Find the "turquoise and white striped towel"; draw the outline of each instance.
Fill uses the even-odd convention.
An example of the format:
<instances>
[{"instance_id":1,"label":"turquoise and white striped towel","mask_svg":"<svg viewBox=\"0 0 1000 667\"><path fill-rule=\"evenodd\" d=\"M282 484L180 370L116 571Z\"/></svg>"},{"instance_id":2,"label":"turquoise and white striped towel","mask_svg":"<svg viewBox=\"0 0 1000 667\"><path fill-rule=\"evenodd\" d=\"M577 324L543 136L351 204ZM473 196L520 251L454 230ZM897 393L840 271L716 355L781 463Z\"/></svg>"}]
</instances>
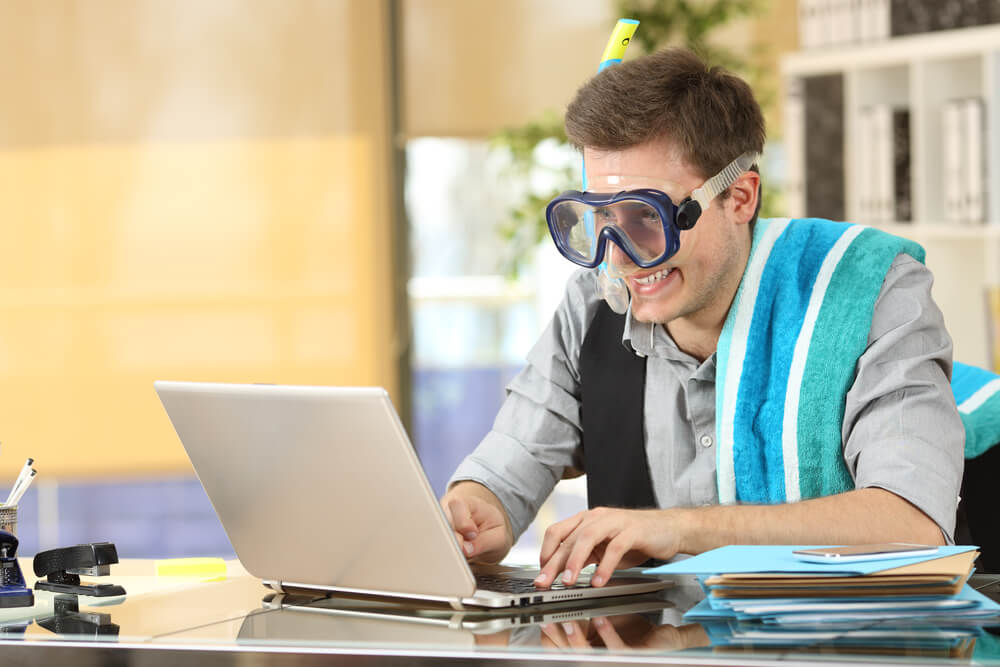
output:
<instances>
[{"instance_id":1,"label":"turquoise and white striped towel","mask_svg":"<svg viewBox=\"0 0 1000 667\"><path fill-rule=\"evenodd\" d=\"M841 433L846 395L853 383L856 361L866 349L873 310L887 271L898 254L905 253L922 262L925 251L917 244L865 226L814 219L758 220L748 266L721 335L717 351L717 477L720 502L779 503L839 493L853 488L853 481L843 459ZM956 363L954 387L968 432L966 456L975 456L1000 440L1000 377Z\"/></svg>"}]
</instances>

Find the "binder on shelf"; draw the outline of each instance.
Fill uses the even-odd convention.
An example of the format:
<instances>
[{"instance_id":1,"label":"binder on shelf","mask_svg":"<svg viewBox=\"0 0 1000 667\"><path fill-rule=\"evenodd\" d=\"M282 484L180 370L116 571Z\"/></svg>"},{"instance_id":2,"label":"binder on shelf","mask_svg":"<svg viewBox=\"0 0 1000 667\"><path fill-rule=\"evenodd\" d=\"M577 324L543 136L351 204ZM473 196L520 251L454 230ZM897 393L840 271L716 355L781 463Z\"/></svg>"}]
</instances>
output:
<instances>
[{"instance_id":1,"label":"binder on shelf","mask_svg":"<svg viewBox=\"0 0 1000 667\"><path fill-rule=\"evenodd\" d=\"M848 38L844 18L845 11L842 0L828 0L829 24L829 45L838 45L846 43Z\"/></svg>"},{"instance_id":2,"label":"binder on shelf","mask_svg":"<svg viewBox=\"0 0 1000 667\"><path fill-rule=\"evenodd\" d=\"M891 0L873 0L873 20L874 30L873 39L878 40L888 39L891 35Z\"/></svg>"},{"instance_id":3,"label":"binder on shelf","mask_svg":"<svg viewBox=\"0 0 1000 667\"><path fill-rule=\"evenodd\" d=\"M805 211L808 215L837 220L845 220L845 171L844 167L845 151L844 74L837 73L803 77L804 126L807 136L804 155L805 169Z\"/></svg>"},{"instance_id":4,"label":"binder on shelf","mask_svg":"<svg viewBox=\"0 0 1000 667\"><path fill-rule=\"evenodd\" d=\"M891 111L891 126L890 149L892 157L893 179L892 199L894 206L893 216L897 222L912 222L911 178L910 113L907 108L896 108Z\"/></svg>"},{"instance_id":5,"label":"binder on shelf","mask_svg":"<svg viewBox=\"0 0 1000 667\"><path fill-rule=\"evenodd\" d=\"M977 97L946 100L942 113L942 127L945 212L945 220L950 223L961 224L982 224L986 218L986 198L985 123L984 101Z\"/></svg>"},{"instance_id":6,"label":"binder on shelf","mask_svg":"<svg viewBox=\"0 0 1000 667\"><path fill-rule=\"evenodd\" d=\"M965 222L972 224L985 222L985 169L983 145L985 132L984 125L983 102L978 98L966 98L962 103L964 116L966 173L967 181L965 192Z\"/></svg>"},{"instance_id":7,"label":"binder on shelf","mask_svg":"<svg viewBox=\"0 0 1000 667\"><path fill-rule=\"evenodd\" d=\"M912 221L910 123L910 113L908 109L889 105L873 105L860 109L857 120L858 128L858 216L860 221L871 224Z\"/></svg>"},{"instance_id":8,"label":"binder on shelf","mask_svg":"<svg viewBox=\"0 0 1000 667\"><path fill-rule=\"evenodd\" d=\"M800 47L803 49L811 49L815 47L816 41L814 32L815 18L815 0L800 0L798 7L799 25L799 33Z\"/></svg>"},{"instance_id":9,"label":"binder on shelf","mask_svg":"<svg viewBox=\"0 0 1000 667\"><path fill-rule=\"evenodd\" d=\"M962 154L963 135L962 129L963 123L961 106L959 100L947 100L944 105L942 113L943 173L944 199L945 208L944 215L945 221L952 224L959 223L965 219L962 176L963 168Z\"/></svg>"},{"instance_id":10,"label":"binder on shelf","mask_svg":"<svg viewBox=\"0 0 1000 667\"><path fill-rule=\"evenodd\" d=\"M804 49L862 43L904 36L1000 23L1000 3L996 0L799 0L799 23L800 45Z\"/></svg>"},{"instance_id":11,"label":"binder on shelf","mask_svg":"<svg viewBox=\"0 0 1000 667\"><path fill-rule=\"evenodd\" d=\"M994 0L980 0L979 24L983 25L996 23L1000 23L1000 4Z\"/></svg>"},{"instance_id":12,"label":"binder on shelf","mask_svg":"<svg viewBox=\"0 0 1000 667\"><path fill-rule=\"evenodd\" d=\"M832 0L816 0L816 10L814 14L815 21L814 28L814 37L816 41L816 46L827 46L831 44L833 40L832 17Z\"/></svg>"}]
</instances>

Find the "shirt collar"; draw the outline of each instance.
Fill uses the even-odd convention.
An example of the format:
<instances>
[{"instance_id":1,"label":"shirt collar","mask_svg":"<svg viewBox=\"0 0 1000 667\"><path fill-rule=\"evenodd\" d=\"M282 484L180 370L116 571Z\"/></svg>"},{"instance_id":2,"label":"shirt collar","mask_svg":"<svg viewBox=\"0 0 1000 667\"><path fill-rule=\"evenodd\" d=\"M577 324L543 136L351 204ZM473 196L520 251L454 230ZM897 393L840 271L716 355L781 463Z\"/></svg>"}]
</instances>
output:
<instances>
[{"instance_id":1,"label":"shirt collar","mask_svg":"<svg viewBox=\"0 0 1000 667\"><path fill-rule=\"evenodd\" d=\"M646 357L653 356L671 361L680 362L693 369L698 368L713 375L716 356L714 352L703 364L679 348L664 326L648 322L641 322L632 317L631 303L625 315L625 324L622 337L622 345L639 356Z\"/></svg>"}]
</instances>

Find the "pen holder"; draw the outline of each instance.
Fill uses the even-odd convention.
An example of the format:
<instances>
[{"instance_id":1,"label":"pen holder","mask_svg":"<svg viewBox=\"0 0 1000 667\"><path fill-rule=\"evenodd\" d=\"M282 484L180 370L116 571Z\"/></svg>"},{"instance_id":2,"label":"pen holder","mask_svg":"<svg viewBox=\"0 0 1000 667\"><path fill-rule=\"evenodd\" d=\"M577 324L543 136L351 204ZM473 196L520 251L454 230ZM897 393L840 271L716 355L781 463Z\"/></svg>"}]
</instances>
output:
<instances>
[{"instance_id":1,"label":"pen holder","mask_svg":"<svg viewBox=\"0 0 1000 667\"><path fill-rule=\"evenodd\" d=\"M11 533L15 535L17 534L17 505L11 506L0 506L0 529Z\"/></svg>"}]
</instances>

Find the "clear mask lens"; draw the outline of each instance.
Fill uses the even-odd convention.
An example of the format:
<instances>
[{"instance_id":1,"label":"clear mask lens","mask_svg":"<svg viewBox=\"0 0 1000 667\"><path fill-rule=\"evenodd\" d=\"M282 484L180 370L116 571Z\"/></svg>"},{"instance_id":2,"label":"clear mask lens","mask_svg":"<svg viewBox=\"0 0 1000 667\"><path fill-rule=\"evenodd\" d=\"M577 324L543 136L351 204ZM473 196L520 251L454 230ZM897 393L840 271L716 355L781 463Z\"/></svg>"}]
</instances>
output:
<instances>
[{"instance_id":1,"label":"clear mask lens","mask_svg":"<svg viewBox=\"0 0 1000 667\"><path fill-rule=\"evenodd\" d=\"M666 250L667 242L662 218L654 207L643 201L626 199L609 204L596 206L577 201L564 200L558 203L551 212L553 234L562 240L563 247L585 262L593 261L598 253L601 237L644 262L652 261L662 256ZM609 246L605 259L611 263L622 264L630 260Z\"/></svg>"}]
</instances>

